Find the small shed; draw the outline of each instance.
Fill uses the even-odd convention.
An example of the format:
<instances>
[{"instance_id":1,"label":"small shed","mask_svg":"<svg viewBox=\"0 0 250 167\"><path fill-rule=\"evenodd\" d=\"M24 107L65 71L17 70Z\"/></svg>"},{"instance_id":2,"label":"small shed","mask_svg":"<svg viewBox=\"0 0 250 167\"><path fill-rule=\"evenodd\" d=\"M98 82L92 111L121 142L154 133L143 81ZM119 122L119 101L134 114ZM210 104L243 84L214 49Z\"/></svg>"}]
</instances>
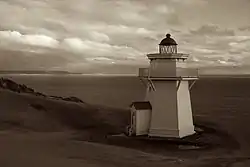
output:
<instances>
[{"instance_id":1,"label":"small shed","mask_svg":"<svg viewBox=\"0 0 250 167\"><path fill-rule=\"evenodd\" d=\"M139 102L133 102L130 106L131 115L130 128L130 135L137 135L135 136L142 135L148 135L150 126L151 117L152 107L150 103L151 102L146 101L143 101Z\"/></svg>"}]
</instances>

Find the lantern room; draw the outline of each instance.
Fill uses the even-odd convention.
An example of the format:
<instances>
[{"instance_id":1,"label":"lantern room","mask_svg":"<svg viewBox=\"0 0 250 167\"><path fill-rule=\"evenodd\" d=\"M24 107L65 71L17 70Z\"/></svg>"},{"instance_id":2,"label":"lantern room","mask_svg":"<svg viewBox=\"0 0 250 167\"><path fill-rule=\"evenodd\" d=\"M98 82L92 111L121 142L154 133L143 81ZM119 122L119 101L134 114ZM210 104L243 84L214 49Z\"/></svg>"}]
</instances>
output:
<instances>
[{"instance_id":1,"label":"lantern room","mask_svg":"<svg viewBox=\"0 0 250 167\"><path fill-rule=\"evenodd\" d=\"M170 37L172 36L169 34L167 34L166 37L167 38L165 38L160 42L159 47L159 53L162 54L173 54L177 53L177 45L178 45L174 39Z\"/></svg>"}]
</instances>

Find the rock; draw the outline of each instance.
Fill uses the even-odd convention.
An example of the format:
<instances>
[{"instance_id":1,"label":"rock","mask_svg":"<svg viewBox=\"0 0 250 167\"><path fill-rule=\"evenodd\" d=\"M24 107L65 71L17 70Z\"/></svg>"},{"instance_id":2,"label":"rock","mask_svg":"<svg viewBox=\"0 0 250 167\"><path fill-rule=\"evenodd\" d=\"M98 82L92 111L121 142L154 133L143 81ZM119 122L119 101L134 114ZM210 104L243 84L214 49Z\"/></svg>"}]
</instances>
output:
<instances>
[{"instance_id":1,"label":"rock","mask_svg":"<svg viewBox=\"0 0 250 167\"><path fill-rule=\"evenodd\" d=\"M20 86L16 83L14 81L7 79L3 79L2 77L1 82L1 87L5 89L8 89L12 91L20 93Z\"/></svg>"},{"instance_id":2,"label":"rock","mask_svg":"<svg viewBox=\"0 0 250 167\"><path fill-rule=\"evenodd\" d=\"M51 98L55 100L63 100L63 98L58 96L48 96Z\"/></svg>"},{"instance_id":3,"label":"rock","mask_svg":"<svg viewBox=\"0 0 250 167\"><path fill-rule=\"evenodd\" d=\"M48 96L51 98L57 100L62 100L67 101L80 103L84 103L82 100L76 97L70 96L72 97L66 97L52 96Z\"/></svg>"},{"instance_id":4,"label":"rock","mask_svg":"<svg viewBox=\"0 0 250 167\"><path fill-rule=\"evenodd\" d=\"M45 107L39 104L30 104L31 107L37 110L42 111L47 111Z\"/></svg>"},{"instance_id":5,"label":"rock","mask_svg":"<svg viewBox=\"0 0 250 167\"><path fill-rule=\"evenodd\" d=\"M62 100L67 101L81 103L85 103L82 100L76 97L70 96L72 97L66 97L52 96L48 96L44 94L39 92L35 92L34 89L30 88L23 84L18 84L11 80L3 78L0 78L0 88L7 89L14 92L21 93L26 93L31 94L37 96L44 97L48 97L55 100Z\"/></svg>"},{"instance_id":6,"label":"rock","mask_svg":"<svg viewBox=\"0 0 250 167\"><path fill-rule=\"evenodd\" d=\"M190 145L179 145L178 148L182 150L194 150L201 149L201 147L200 146Z\"/></svg>"},{"instance_id":7,"label":"rock","mask_svg":"<svg viewBox=\"0 0 250 167\"><path fill-rule=\"evenodd\" d=\"M201 133L205 131L203 129L199 127L195 127L195 131L198 133Z\"/></svg>"},{"instance_id":8,"label":"rock","mask_svg":"<svg viewBox=\"0 0 250 167\"><path fill-rule=\"evenodd\" d=\"M47 96L39 92L35 92L33 93L37 96L47 97Z\"/></svg>"},{"instance_id":9,"label":"rock","mask_svg":"<svg viewBox=\"0 0 250 167\"><path fill-rule=\"evenodd\" d=\"M34 90L32 88L28 88L26 85L22 84L23 85L19 84L18 84L11 80L2 78L0 80L0 87L6 89L16 92L21 93L34 93Z\"/></svg>"},{"instance_id":10,"label":"rock","mask_svg":"<svg viewBox=\"0 0 250 167\"><path fill-rule=\"evenodd\" d=\"M82 103L84 102L80 99L76 97L66 97L68 98L63 98L63 100L68 101L77 102Z\"/></svg>"},{"instance_id":11,"label":"rock","mask_svg":"<svg viewBox=\"0 0 250 167\"><path fill-rule=\"evenodd\" d=\"M23 84L24 85L18 85L20 86L20 90L21 92L30 93L34 93L35 92L32 88L28 88L27 86Z\"/></svg>"}]
</instances>

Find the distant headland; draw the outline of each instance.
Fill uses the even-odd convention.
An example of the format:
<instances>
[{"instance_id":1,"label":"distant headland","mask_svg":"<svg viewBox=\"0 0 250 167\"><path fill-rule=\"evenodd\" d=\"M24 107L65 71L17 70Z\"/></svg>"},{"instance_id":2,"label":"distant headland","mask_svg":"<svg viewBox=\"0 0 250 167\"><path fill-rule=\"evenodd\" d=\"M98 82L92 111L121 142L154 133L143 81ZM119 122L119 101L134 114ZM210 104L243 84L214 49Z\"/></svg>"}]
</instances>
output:
<instances>
[{"instance_id":1,"label":"distant headland","mask_svg":"<svg viewBox=\"0 0 250 167\"><path fill-rule=\"evenodd\" d=\"M54 70L50 71L34 70L2 70L1 72L0 70L0 74L59 74L63 75L68 74L83 74L81 73L75 73L67 71L52 71Z\"/></svg>"}]
</instances>

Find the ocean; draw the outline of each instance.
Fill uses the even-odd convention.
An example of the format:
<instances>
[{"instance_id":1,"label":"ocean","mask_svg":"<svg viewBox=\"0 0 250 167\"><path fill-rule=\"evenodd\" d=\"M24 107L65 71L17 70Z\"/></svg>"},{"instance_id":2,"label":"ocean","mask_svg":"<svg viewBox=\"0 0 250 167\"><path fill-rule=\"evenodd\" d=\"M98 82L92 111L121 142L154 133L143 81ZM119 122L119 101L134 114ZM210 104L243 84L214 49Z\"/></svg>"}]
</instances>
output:
<instances>
[{"instance_id":1,"label":"ocean","mask_svg":"<svg viewBox=\"0 0 250 167\"><path fill-rule=\"evenodd\" d=\"M68 96L75 96L88 103L102 105L110 107L121 108L128 108L132 101L143 100L145 93L146 89L142 82L135 76L124 76L120 77L114 76L109 76L71 75L29 75L16 75L0 75L0 77L8 78L20 84L24 84L34 89L39 92L44 93L48 95L61 96L65 97Z\"/></svg>"},{"instance_id":2,"label":"ocean","mask_svg":"<svg viewBox=\"0 0 250 167\"><path fill-rule=\"evenodd\" d=\"M95 104L118 108L128 108L133 101L139 101L144 99L146 89L145 85L135 76L113 76L69 75L0 75L0 77L6 77L15 81L21 84L24 84L36 90L36 91L44 93L48 95L63 96L75 96L90 104ZM223 114L230 112L244 112L249 113L250 103L250 77L206 77L198 80L192 88L191 92L191 96L194 112L197 111L201 113L215 112Z\"/></svg>"}]
</instances>

